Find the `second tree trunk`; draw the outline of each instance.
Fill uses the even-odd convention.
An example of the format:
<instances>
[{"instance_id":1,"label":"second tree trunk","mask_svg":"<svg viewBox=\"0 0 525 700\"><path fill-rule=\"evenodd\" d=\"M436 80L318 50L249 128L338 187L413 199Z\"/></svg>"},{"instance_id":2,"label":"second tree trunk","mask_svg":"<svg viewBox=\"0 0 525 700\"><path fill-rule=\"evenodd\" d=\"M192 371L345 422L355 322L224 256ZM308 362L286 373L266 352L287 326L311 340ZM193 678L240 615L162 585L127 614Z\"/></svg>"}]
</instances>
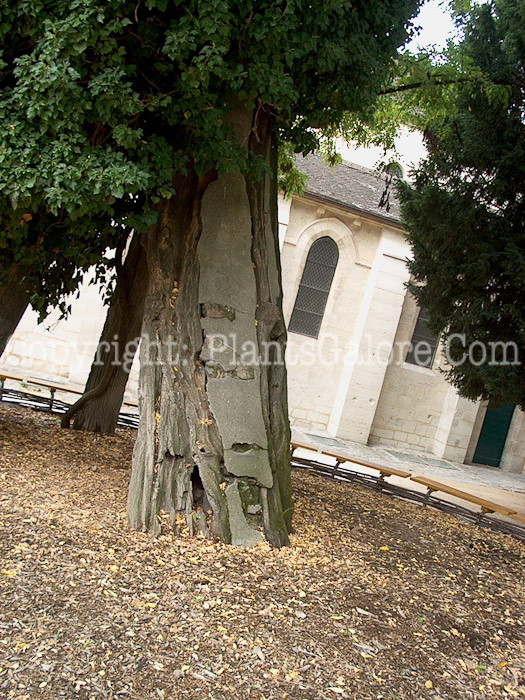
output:
<instances>
[{"instance_id":1,"label":"second tree trunk","mask_svg":"<svg viewBox=\"0 0 525 700\"><path fill-rule=\"evenodd\" d=\"M124 261L117 269L117 284L114 292L83 396L72 406L62 419L62 427L69 427L72 420L74 429L110 434L114 433L122 403L133 359L139 343L143 318L145 297L147 290L147 263L146 254L140 236L134 234Z\"/></svg>"}]
</instances>

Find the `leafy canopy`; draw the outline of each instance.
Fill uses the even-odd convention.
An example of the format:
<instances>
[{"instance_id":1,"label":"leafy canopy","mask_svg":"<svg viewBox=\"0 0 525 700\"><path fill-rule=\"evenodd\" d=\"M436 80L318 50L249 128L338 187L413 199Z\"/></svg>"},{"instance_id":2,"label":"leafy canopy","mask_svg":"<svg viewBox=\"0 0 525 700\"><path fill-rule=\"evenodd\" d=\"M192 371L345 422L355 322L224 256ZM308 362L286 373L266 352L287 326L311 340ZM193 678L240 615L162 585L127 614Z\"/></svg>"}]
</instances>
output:
<instances>
[{"instance_id":1,"label":"leafy canopy","mask_svg":"<svg viewBox=\"0 0 525 700\"><path fill-rule=\"evenodd\" d=\"M0 40L3 45L0 70L0 138L3 146L0 158L0 266L5 270L14 262L22 264L40 291L41 303L54 302L78 283L75 273L101 259L105 249L131 230L143 231L154 219L154 204L172 193L174 175L191 165L199 172L247 168L242 150L233 145L225 118L236 101L273 112L280 135L304 154L317 146L317 130L333 128L349 112L364 119L383 85L395 52L408 36L408 19L416 12L419 0L292 0L273 1L227 0L114 0L110 3L95 0L8 0L0 5ZM41 269L48 269L48 279L40 284ZM63 280L59 271L68 270Z\"/></svg>"}]
</instances>

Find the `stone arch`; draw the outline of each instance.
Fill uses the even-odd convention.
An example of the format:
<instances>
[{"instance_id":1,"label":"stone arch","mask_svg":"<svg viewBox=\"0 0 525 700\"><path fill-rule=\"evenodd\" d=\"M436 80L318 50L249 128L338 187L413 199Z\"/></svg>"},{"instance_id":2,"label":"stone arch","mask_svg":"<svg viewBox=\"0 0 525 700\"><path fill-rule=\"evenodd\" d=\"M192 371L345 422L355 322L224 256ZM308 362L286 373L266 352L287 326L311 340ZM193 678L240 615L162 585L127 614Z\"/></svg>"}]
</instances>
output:
<instances>
[{"instance_id":1,"label":"stone arch","mask_svg":"<svg viewBox=\"0 0 525 700\"><path fill-rule=\"evenodd\" d=\"M286 242L294 246L296 250L294 267L296 280L293 290L285 304L285 316L287 323L289 322L308 255L313 243L320 238L329 237L336 243L339 251L339 259L334 278L333 285L339 285L338 279L344 275L359 258L357 245L353 234L350 228L338 219L331 217L316 220L308 224L295 239ZM333 312L334 295L330 294L325 312L329 314Z\"/></svg>"},{"instance_id":2,"label":"stone arch","mask_svg":"<svg viewBox=\"0 0 525 700\"><path fill-rule=\"evenodd\" d=\"M330 237L337 243L341 257L347 258L347 262L354 262L359 259L358 248L355 238L350 228L340 220L332 217L315 220L309 224L300 232L295 241L289 241L293 244L302 248L304 253L303 266L308 252L313 242L319 238L326 236Z\"/></svg>"}]
</instances>

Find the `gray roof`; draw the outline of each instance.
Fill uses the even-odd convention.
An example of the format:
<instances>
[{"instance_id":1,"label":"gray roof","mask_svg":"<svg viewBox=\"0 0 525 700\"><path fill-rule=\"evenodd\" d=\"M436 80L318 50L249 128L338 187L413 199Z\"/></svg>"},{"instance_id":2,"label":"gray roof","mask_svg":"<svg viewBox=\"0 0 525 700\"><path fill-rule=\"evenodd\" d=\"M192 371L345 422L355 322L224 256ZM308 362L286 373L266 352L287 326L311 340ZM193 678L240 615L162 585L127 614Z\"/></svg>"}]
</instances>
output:
<instances>
[{"instance_id":1,"label":"gray roof","mask_svg":"<svg viewBox=\"0 0 525 700\"><path fill-rule=\"evenodd\" d=\"M390 190L389 209L379 206L385 187L386 179L374 171L351 163L345 162L332 168L318 154L312 154L305 158L297 155L296 162L298 169L308 176L306 193L326 199L338 204L395 222L400 224L400 208L393 189Z\"/></svg>"}]
</instances>

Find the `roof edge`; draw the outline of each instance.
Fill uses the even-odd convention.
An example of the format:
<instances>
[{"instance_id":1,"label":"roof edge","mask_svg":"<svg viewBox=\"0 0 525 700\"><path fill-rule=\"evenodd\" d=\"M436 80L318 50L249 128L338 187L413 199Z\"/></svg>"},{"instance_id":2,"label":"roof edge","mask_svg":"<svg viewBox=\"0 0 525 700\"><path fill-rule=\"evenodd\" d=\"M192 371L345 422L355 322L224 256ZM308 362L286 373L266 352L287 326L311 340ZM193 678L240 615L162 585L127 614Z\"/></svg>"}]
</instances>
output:
<instances>
[{"instance_id":1,"label":"roof edge","mask_svg":"<svg viewBox=\"0 0 525 700\"><path fill-rule=\"evenodd\" d=\"M352 205L346 204L335 198L311 192L307 189L303 195L291 195L294 197L301 198L301 197L334 205L342 209L353 213L393 227L403 232L406 230L401 220L396 217L383 216L369 210Z\"/></svg>"}]
</instances>

